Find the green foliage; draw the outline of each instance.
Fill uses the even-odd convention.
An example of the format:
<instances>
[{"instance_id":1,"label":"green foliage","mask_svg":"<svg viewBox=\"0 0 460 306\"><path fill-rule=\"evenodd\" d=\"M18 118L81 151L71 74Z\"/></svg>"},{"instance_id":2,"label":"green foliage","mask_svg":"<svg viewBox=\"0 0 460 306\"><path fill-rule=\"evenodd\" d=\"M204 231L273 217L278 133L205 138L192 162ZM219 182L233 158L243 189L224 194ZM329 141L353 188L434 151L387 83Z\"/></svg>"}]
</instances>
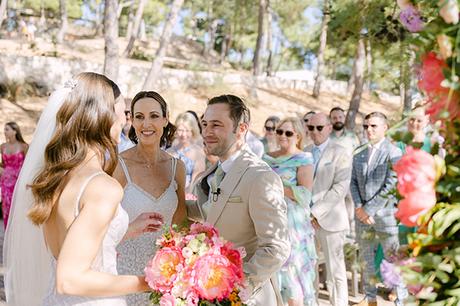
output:
<instances>
[{"instance_id":1,"label":"green foliage","mask_svg":"<svg viewBox=\"0 0 460 306\"><path fill-rule=\"evenodd\" d=\"M45 11L46 11L53 16L58 17L59 15L59 0L24 0L22 3L22 8L32 9L36 15L40 15L42 2L43 2ZM83 3L83 0L73 0L71 1L67 1L67 9L68 17L73 18L81 18L82 14L81 7ZM17 0L12 0L15 1Z\"/></svg>"}]
</instances>

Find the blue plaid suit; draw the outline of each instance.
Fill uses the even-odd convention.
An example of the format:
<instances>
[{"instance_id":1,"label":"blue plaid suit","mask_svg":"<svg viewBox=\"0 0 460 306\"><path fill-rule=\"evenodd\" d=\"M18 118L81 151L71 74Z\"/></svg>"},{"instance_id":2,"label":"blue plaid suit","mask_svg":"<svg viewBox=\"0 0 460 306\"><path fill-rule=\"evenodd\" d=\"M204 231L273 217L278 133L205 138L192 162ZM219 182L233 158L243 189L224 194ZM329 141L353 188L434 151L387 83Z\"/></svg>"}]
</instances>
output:
<instances>
[{"instance_id":1,"label":"blue plaid suit","mask_svg":"<svg viewBox=\"0 0 460 306\"><path fill-rule=\"evenodd\" d=\"M368 166L369 148L362 150L358 150L353 159L352 176L350 186L352 197L356 207L362 207L368 215L373 217L376 223L372 225L367 225L356 219L356 228L357 238L360 248L360 252L361 258L364 262L364 278L366 295L369 300L375 300L377 291L375 285L371 280L375 279L376 271L374 265L375 254L379 243L381 243L385 253L385 258L399 247L398 232L397 222L394 216L396 209L397 200L394 195L388 195L396 186L397 180L395 172L392 170L392 166L402 155L401 150L395 146L386 138L376 152ZM402 299L406 296L406 291L403 286L397 288L398 297Z\"/></svg>"}]
</instances>

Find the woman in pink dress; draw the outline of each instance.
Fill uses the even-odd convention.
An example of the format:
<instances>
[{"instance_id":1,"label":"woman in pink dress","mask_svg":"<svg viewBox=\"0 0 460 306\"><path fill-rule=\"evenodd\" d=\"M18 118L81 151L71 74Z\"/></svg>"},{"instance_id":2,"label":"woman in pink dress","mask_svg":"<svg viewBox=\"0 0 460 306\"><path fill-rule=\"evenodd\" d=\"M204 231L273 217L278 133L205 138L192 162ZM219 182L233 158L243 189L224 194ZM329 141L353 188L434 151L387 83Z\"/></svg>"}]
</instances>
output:
<instances>
[{"instance_id":1,"label":"woman in pink dress","mask_svg":"<svg viewBox=\"0 0 460 306\"><path fill-rule=\"evenodd\" d=\"M7 225L14 188L21 168L25 158L25 155L28 149L28 145L23 138L19 126L14 122L9 122L5 124L4 131L6 142L0 146L1 153L0 176L0 183L2 202L2 208L4 225L5 229Z\"/></svg>"}]
</instances>

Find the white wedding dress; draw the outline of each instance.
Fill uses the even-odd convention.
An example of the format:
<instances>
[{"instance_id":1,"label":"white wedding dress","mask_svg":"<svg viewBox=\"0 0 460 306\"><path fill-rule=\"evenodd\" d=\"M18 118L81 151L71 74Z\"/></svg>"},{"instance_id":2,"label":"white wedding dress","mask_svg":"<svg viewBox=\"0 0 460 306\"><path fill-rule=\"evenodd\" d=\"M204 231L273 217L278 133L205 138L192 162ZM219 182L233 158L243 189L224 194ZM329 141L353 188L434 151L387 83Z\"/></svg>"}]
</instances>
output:
<instances>
[{"instance_id":1,"label":"white wedding dress","mask_svg":"<svg viewBox=\"0 0 460 306\"><path fill-rule=\"evenodd\" d=\"M101 248L92 265L93 270L117 275L117 256L116 247L126 233L128 226L128 216L125 210L119 205L116 215L110 223L107 232L104 237ZM52 258L50 287L45 297L42 305L45 306L92 306L127 306L125 298L121 297L105 298L99 298L63 295L56 293L56 261L52 255ZM87 185L91 179L98 175L103 174L103 172L99 172L89 177L83 185L77 198L75 210L75 219L79 213L79 206L80 198Z\"/></svg>"},{"instance_id":2,"label":"white wedding dress","mask_svg":"<svg viewBox=\"0 0 460 306\"><path fill-rule=\"evenodd\" d=\"M122 206L128 214L130 222L134 221L140 214L147 212L155 212L160 213L163 217L165 226L171 225L173 215L176 211L178 200L176 191L177 185L175 178L177 159L173 157L171 162L172 172L172 178L169 185L163 193L157 198L153 196L134 183L131 179L128 169L123 159L120 157L119 162L124 172L127 182L124 191L124 196L122 202ZM161 230L157 232L144 234L134 239L123 241L117 248L119 253L118 260L118 270L119 274L125 274L144 275L144 270L148 262L156 251L155 240L161 236L163 231ZM136 306L151 305L148 299L149 294L145 293L127 295L126 299L129 306Z\"/></svg>"}]
</instances>

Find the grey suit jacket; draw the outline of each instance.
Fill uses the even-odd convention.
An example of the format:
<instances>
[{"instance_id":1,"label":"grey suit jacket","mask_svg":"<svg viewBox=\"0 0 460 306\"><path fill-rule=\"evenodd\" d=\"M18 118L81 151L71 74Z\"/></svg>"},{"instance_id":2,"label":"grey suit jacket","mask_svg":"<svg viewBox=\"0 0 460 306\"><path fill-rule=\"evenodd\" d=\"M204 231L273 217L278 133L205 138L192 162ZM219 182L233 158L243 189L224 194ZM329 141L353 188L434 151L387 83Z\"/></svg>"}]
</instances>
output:
<instances>
[{"instance_id":1,"label":"grey suit jacket","mask_svg":"<svg viewBox=\"0 0 460 306\"><path fill-rule=\"evenodd\" d=\"M402 154L401 150L394 145L386 138L381 146L375 154L371 163L368 168L368 160L369 148L357 152L354 156L353 163L352 176L350 186L352 197L356 207L363 207L367 214L373 217L376 222L375 226L376 230L383 231L387 231L385 227L396 227L397 223L394 214L396 211L397 198L393 195L389 194L395 187L397 182L397 178L395 173L392 169L393 164L401 158Z\"/></svg>"},{"instance_id":2,"label":"grey suit jacket","mask_svg":"<svg viewBox=\"0 0 460 306\"><path fill-rule=\"evenodd\" d=\"M272 296L277 296L278 301L267 301L260 297L255 298L258 306L261 302L265 305L282 305L279 296L278 287L270 285L270 279L281 267L287 259L291 249L288 235L287 208L284 198L283 185L278 175L264 162L250 151L243 150L239 157L235 160L230 170L225 176L220 185L220 193L215 202L213 202L206 218L203 213L202 206L208 199L209 187L207 183L207 177L216 170L216 166L207 170L198 178L193 192L199 199L193 203L188 200L188 217L194 221L205 221L215 226L226 240L233 242L236 247L244 247L248 255L244 259L244 269L248 282L253 286L255 294L266 290L260 290L268 285L274 290Z\"/></svg>"},{"instance_id":3,"label":"grey suit jacket","mask_svg":"<svg viewBox=\"0 0 460 306\"><path fill-rule=\"evenodd\" d=\"M345 197L349 190L351 175L351 171L352 159L346 148L330 140L323 152L316 168L313 184L311 213L315 217L322 228L332 232L348 230L349 226L348 215L345 203ZM314 146L309 146L306 150L311 152Z\"/></svg>"}]
</instances>

